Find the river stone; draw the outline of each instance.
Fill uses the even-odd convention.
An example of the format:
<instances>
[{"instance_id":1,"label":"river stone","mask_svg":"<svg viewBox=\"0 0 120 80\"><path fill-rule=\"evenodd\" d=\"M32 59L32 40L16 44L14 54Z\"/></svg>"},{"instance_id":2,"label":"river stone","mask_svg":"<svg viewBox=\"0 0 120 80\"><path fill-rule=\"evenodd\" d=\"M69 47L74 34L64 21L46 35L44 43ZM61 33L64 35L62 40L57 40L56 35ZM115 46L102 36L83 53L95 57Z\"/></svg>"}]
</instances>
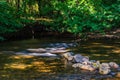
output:
<instances>
[{"instance_id":1,"label":"river stone","mask_svg":"<svg viewBox=\"0 0 120 80\"><path fill-rule=\"evenodd\" d=\"M73 59L72 53L71 52L67 52L67 53L62 54L63 57L69 61L72 61Z\"/></svg>"},{"instance_id":2,"label":"river stone","mask_svg":"<svg viewBox=\"0 0 120 80\"><path fill-rule=\"evenodd\" d=\"M110 71L110 67L108 63L102 63L101 65L100 63L99 72L101 74L106 74L110 73L111 69Z\"/></svg>"},{"instance_id":3,"label":"river stone","mask_svg":"<svg viewBox=\"0 0 120 80\"><path fill-rule=\"evenodd\" d=\"M81 67L83 65L80 63L76 63L71 66L74 68Z\"/></svg>"},{"instance_id":4,"label":"river stone","mask_svg":"<svg viewBox=\"0 0 120 80\"><path fill-rule=\"evenodd\" d=\"M119 65L118 64L114 62L110 62L109 65L111 68L116 68L114 69L119 68Z\"/></svg>"},{"instance_id":5,"label":"river stone","mask_svg":"<svg viewBox=\"0 0 120 80\"><path fill-rule=\"evenodd\" d=\"M75 54L77 55L74 55L74 61L78 63L80 63L84 62L89 61L89 58L83 56L79 54Z\"/></svg>"},{"instance_id":6,"label":"river stone","mask_svg":"<svg viewBox=\"0 0 120 80\"><path fill-rule=\"evenodd\" d=\"M92 78L95 80L110 80L108 79L113 77L110 75L103 75L97 74L99 75L96 75ZM114 79L109 79L112 80ZM91 80L91 79L90 78L90 80Z\"/></svg>"},{"instance_id":7,"label":"river stone","mask_svg":"<svg viewBox=\"0 0 120 80\"><path fill-rule=\"evenodd\" d=\"M44 48L49 51L50 50L65 50L67 48L62 47L58 48L56 47L52 48L46 47L48 48Z\"/></svg>"},{"instance_id":8,"label":"river stone","mask_svg":"<svg viewBox=\"0 0 120 80\"><path fill-rule=\"evenodd\" d=\"M72 67L77 68L77 67L84 70L94 71L96 69L90 65L88 65L80 63L76 63L72 65Z\"/></svg>"},{"instance_id":9,"label":"river stone","mask_svg":"<svg viewBox=\"0 0 120 80\"><path fill-rule=\"evenodd\" d=\"M120 67L116 70L119 72L120 72Z\"/></svg>"},{"instance_id":10,"label":"river stone","mask_svg":"<svg viewBox=\"0 0 120 80\"><path fill-rule=\"evenodd\" d=\"M117 73L115 72L110 72L109 75L114 76L116 76Z\"/></svg>"},{"instance_id":11,"label":"river stone","mask_svg":"<svg viewBox=\"0 0 120 80\"><path fill-rule=\"evenodd\" d=\"M48 52L55 54L61 53L65 53L69 51L70 50L61 50L57 49L59 50L51 50Z\"/></svg>"},{"instance_id":12,"label":"river stone","mask_svg":"<svg viewBox=\"0 0 120 80\"><path fill-rule=\"evenodd\" d=\"M46 49L42 48L37 48L39 49L27 49L27 51L35 53L42 53L46 52Z\"/></svg>"},{"instance_id":13,"label":"river stone","mask_svg":"<svg viewBox=\"0 0 120 80\"><path fill-rule=\"evenodd\" d=\"M100 62L98 61L94 62L91 62L91 65L96 69L98 69L100 65Z\"/></svg>"},{"instance_id":14,"label":"river stone","mask_svg":"<svg viewBox=\"0 0 120 80\"><path fill-rule=\"evenodd\" d=\"M63 47L66 48L75 47L79 44L75 43L53 43L48 45L51 47L54 47L59 48Z\"/></svg>"},{"instance_id":15,"label":"river stone","mask_svg":"<svg viewBox=\"0 0 120 80\"><path fill-rule=\"evenodd\" d=\"M57 57L57 55L56 54L46 53L30 53L27 55L35 56L48 57Z\"/></svg>"}]
</instances>

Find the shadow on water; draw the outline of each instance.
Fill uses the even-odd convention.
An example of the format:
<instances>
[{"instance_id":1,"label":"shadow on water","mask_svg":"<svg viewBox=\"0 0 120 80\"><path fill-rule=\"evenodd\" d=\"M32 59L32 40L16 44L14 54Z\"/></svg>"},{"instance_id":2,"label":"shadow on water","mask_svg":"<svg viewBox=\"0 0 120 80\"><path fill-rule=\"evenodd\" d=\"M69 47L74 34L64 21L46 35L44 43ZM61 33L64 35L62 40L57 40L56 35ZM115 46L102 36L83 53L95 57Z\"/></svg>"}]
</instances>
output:
<instances>
[{"instance_id":1,"label":"shadow on water","mask_svg":"<svg viewBox=\"0 0 120 80\"><path fill-rule=\"evenodd\" d=\"M120 58L119 60L120 56L120 40L113 41L107 40L102 41L101 39L101 41L97 40L98 41L88 41L84 43L80 43L82 44L78 46L79 47L73 48L75 53L81 53L82 54L90 57L90 59L97 60L99 60L103 62L107 62L114 61L120 64Z\"/></svg>"},{"instance_id":2,"label":"shadow on water","mask_svg":"<svg viewBox=\"0 0 120 80\"><path fill-rule=\"evenodd\" d=\"M68 43L72 41L73 40L68 39L68 40L60 38L52 38L54 37L50 38L46 38L42 37L44 38L36 39L25 40L17 41L12 41L8 42L0 43L0 51L4 51L2 50L8 51L12 50L17 51L24 50L28 48L34 48L45 47L50 44L59 43Z\"/></svg>"},{"instance_id":3,"label":"shadow on water","mask_svg":"<svg viewBox=\"0 0 120 80\"><path fill-rule=\"evenodd\" d=\"M16 41L10 42L0 43L0 80L66 80L77 80L82 78L83 77L88 76L89 79L92 78L87 75L92 75L89 72L89 74L84 71L82 77L81 76L81 71L75 70L71 67L67 67L67 69L64 64L64 61L59 58L44 58L32 56L28 56L18 55L7 53L3 53L3 51L21 51L29 48L33 48L48 47L52 42L52 44L61 43L67 43L67 44L71 42L71 40L61 39L49 39L46 38L42 39L30 40ZM120 64L120 41L118 40L114 41L110 41L106 40L107 41L99 40L101 41L97 40L98 41L92 40L94 41L88 41L80 43L77 47L70 47L71 51L72 51L76 54L77 53L79 53L83 55L88 56L93 60L99 60L102 62L107 62L114 61ZM118 79L112 79L115 80L120 80Z\"/></svg>"}]
</instances>

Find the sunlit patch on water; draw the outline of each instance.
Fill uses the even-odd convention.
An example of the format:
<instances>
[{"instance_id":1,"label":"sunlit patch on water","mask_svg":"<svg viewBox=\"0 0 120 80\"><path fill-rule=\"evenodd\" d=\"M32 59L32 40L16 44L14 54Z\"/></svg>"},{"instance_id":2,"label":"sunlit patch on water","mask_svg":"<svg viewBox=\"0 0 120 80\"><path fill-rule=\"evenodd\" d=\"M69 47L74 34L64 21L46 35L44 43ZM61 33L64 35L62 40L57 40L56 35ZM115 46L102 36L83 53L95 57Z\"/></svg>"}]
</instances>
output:
<instances>
[{"instance_id":1,"label":"sunlit patch on water","mask_svg":"<svg viewBox=\"0 0 120 80\"><path fill-rule=\"evenodd\" d=\"M117 48L111 51L114 53L116 53L120 54L120 48Z\"/></svg>"},{"instance_id":2,"label":"sunlit patch on water","mask_svg":"<svg viewBox=\"0 0 120 80\"><path fill-rule=\"evenodd\" d=\"M28 65L21 63L13 63L9 64L5 64L5 68L15 69L24 70L27 68L31 67L33 65Z\"/></svg>"},{"instance_id":3,"label":"sunlit patch on water","mask_svg":"<svg viewBox=\"0 0 120 80\"><path fill-rule=\"evenodd\" d=\"M14 56L10 56L9 58L14 59L24 59L22 58L26 59L33 58L35 56L31 56L27 55L28 56L22 55L12 55Z\"/></svg>"}]
</instances>

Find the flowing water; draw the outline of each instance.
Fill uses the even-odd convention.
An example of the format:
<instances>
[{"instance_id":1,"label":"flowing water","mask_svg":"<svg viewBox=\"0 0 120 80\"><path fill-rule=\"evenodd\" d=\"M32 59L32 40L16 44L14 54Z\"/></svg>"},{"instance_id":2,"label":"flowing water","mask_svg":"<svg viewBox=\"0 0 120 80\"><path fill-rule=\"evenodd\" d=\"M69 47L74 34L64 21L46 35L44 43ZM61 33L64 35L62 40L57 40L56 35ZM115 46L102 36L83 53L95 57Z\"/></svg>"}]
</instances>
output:
<instances>
[{"instance_id":1,"label":"flowing water","mask_svg":"<svg viewBox=\"0 0 120 80\"><path fill-rule=\"evenodd\" d=\"M27 56L17 55L13 54L13 50L15 52L23 51L29 48L35 48L58 47L64 47L68 48L75 54L80 54L84 56L89 56L90 60L98 60L101 62L109 62L113 61L119 64L120 64L120 40L90 40L82 42L78 43L80 44L72 43L72 39L56 38L42 38L40 39L36 39L17 41L12 41L8 42L0 43L0 80L89 80L93 79L94 80L98 80L102 79L99 74L94 75L93 76L94 72L90 72L82 70L74 69L69 65L66 66L63 59L59 58L51 58L35 56ZM108 79L111 80L120 80L117 78Z\"/></svg>"}]
</instances>

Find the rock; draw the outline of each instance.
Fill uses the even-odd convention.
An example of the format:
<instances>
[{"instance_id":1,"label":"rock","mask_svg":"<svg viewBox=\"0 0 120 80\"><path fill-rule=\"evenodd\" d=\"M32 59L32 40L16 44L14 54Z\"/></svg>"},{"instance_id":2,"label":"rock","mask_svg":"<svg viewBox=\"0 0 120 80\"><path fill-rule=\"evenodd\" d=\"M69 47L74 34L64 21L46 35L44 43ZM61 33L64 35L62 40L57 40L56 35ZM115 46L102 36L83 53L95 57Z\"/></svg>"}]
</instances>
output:
<instances>
[{"instance_id":1,"label":"rock","mask_svg":"<svg viewBox=\"0 0 120 80\"><path fill-rule=\"evenodd\" d=\"M67 53L62 54L63 57L69 61L72 61L73 59L72 53L71 52L67 52Z\"/></svg>"},{"instance_id":2,"label":"rock","mask_svg":"<svg viewBox=\"0 0 120 80\"><path fill-rule=\"evenodd\" d=\"M106 74L110 73L111 69L110 71L110 67L108 63L102 63L99 68L99 73L102 74Z\"/></svg>"},{"instance_id":3,"label":"rock","mask_svg":"<svg viewBox=\"0 0 120 80\"><path fill-rule=\"evenodd\" d=\"M40 48L36 49L27 49L27 51L35 53L45 53L46 51L47 50L43 48Z\"/></svg>"},{"instance_id":4,"label":"rock","mask_svg":"<svg viewBox=\"0 0 120 80\"><path fill-rule=\"evenodd\" d=\"M46 48L47 52L54 53L52 54L64 53L68 52L70 50L68 50L63 47L59 48Z\"/></svg>"},{"instance_id":5,"label":"rock","mask_svg":"<svg viewBox=\"0 0 120 80\"><path fill-rule=\"evenodd\" d=\"M92 66L96 69L98 69L100 66L100 62L98 61L94 62L91 62Z\"/></svg>"},{"instance_id":6,"label":"rock","mask_svg":"<svg viewBox=\"0 0 120 80\"><path fill-rule=\"evenodd\" d=\"M96 77L95 75L93 79L96 80L115 80L111 78L113 77L110 75L96 75ZM90 80L91 80L91 79L90 78Z\"/></svg>"},{"instance_id":7,"label":"rock","mask_svg":"<svg viewBox=\"0 0 120 80\"><path fill-rule=\"evenodd\" d=\"M53 48L44 48L48 51L53 50L65 50L67 48L62 47L58 48L57 47Z\"/></svg>"},{"instance_id":8,"label":"rock","mask_svg":"<svg viewBox=\"0 0 120 80\"><path fill-rule=\"evenodd\" d=\"M59 50L51 50L48 52L55 54L61 53L65 53L69 51L70 50L63 50L57 49Z\"/></svg>"},{"instance_id":9,"label":"rock","mask_svg":"<svg viewBox=\"0 0 120 80\"><path fill-rule=\"evenodd\" d=\"M118 73L115 72L110 72L109 75L114 76Z\"/></svg>"},{"instance_id":10,"label":"rock","mask_svg":"<svg viewBox=\"0 0 120 80\"><path fill-rule=\"evenodd\" d=\"M110 62L109 65L110 67L115 69L120 67L119 66L118 64L114 62Z\"/></svg>"},{"instance_id":11,"label":"rock","mask_svg":"<svg viewBox=\"0 0 120 80\"><path fill-rule=\"evenodd\" d=\"M117 72L116 77L120 78L120 72Z\"/></svg>"},{"instance_id":12,"label":"rock","mask_svg":"<svg viewBox=\"0 0 120 80\"><path fill-rule=\"evenodd\" d=\"M95 62L97 61L95 60L90 60L90 62L94 63Z\"/></svg>"},{"instance_id":13,"label":"rock","mask_svg":"<svg viewBox=\"0 0 120 80\"><path fill-rule=\"evenodd\" d=\"M116 71L120 72L120 67L116 69L118 70Z\"/></svg>"},{"instance_id":14,"label":"rock","mask_svg":"<svg viewBox=\"0 0 120 80\"><path fill-rule=\"evenodd\" d=\"M90 60L89 59L88 57L85 57L79 54L76 54L74 57L74 61L78 63L81 63L85 61L85 62Z\"/></svg>"},{"instance_id":15,"label":"rock","mask_svg":"<svg viewBox=\"0 0 120 80\"><path fill-rule=\"evenodd\" d=\"M94 68L90 65L88 65L80 63L75 63L77 64L73 64L72 67L76 68L79 67L81 69L85 70L94 71L96 69Z\"/></svg>"},{"instance_id":16,"label":"rock","mask_svg":"<svg viewBox=\"0 0 120 80\"><path fill-rule=\"evenodd\" d=\"M46 52L47 53L32 53L25 51L20 51L22 52L17 52L14 54L21 55L28 55L35 56L48 57L58 57L58 55Z\"/></svg>"},{"instance_id":17,"label":"rock","mask_svg":"<svg viewBox=\"0 0 120 80\"><path fill-rule=\"evenodd\" d=\"M76 63L71 66L74 68L81 67L83 65L80 63Z\"/></svg>"},{"instance_id":18,"label":"rock","mask_svg":"<svg viewBox=\"0 0 120 80\"><path fill-rule=\"evenodd\" d=\"M60 53L64 53L69 51L70 50L66 50L66 49L62 47L63 48L44 48L32 49L28 49L26 50L32 53L46 53L47 52L55 54Z\"/></svg>"},{"instance_id":19,"label":"rock","mask_svg":"<svg viewBox=\"0 0 120 80\"><path fill-rule=\"evenodd\" d=\"M85 70L94 71L96 69L94 68L90 65L82 65L80 68Z\"/></svg>"},{"instance_id":20,"label":"rock","mask_svg":"<svg viewBox=\"0 0 120 80\"><path fill-rule=\"evenodd\" d=\"M59 48L62 47L69 48L68 44L66 43L57 43L55 44L50 44L51 47L55 47Z\"/></svg>"},{"instance_id":21,"label":"rock","mask_svg":"<svg viewBox=\"0 0 120 80\"><path fill-rule=\"evenodd\" d=\"M79 44L75 43L55 43L53 44L53 43L48 45L51 47L54 47L59 48L63 47L66 48L75 47Z\"/></svg>"},{"instance_id":22,"label":"rock","mask_svg":"<svg viewBox=\"0 0 120 80\"><path fill-rule=\"evenodd\" d=\"M48 57L57 57L57 55L56 54L46 53L30 53L27 55L35 56Z\"/></svg>"}]
</instances>

